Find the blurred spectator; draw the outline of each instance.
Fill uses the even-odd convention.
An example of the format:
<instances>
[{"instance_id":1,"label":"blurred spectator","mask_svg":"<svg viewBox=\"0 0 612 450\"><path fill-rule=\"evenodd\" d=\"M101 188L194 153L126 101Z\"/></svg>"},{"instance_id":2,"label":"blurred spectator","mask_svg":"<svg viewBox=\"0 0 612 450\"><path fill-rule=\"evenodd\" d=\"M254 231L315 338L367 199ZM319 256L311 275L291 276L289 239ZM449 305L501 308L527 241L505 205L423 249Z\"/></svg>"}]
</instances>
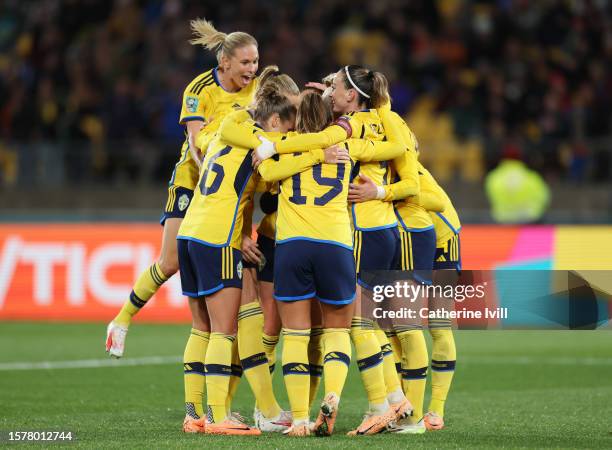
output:
<instances>
[{"instance_id":1,"label":"blurred spectator","mask_svg":"<svg viewBox=\"0 0 612 450\"><path fill-rule=\"evenodd\" d=\"M596 0L502 0L494 1L476 0L388 0L358 4L345 0L329 0L216 2L196 0L41 0L30 2L7 0L0 3L0 146L8 173L2 179L28 184L134 180L157 183L167 178L184 137L176 119L183 88L193 77L215 64L214 55L189 45L189 20L198 16L209 18L223 31L242 29L255 35L260 43L261 65L275 63L301 83L319 78L347 63L367 64L388 74L395 110L407 117L421 143L422 157L441 181L481 182L484 170L499 163L502 144L508 136L518 136L526 149L525 160L548 178L579 182L612 180L612 2Z\"/></svg>"},{"instance_id":2,"label":"blurred spectator","mask_svg":"<svg viewBox=\"0 0 612 450\"><path fill-rule=\"evenodd\" d=\"M494 220L499 223L506 224L527 224L541 222L548 206L550 201L550 192L546 183L538 173L528 168L520 158L520 149L511 143L504 149L504 156L499 165L486 176L485 183L486 194L491 205L491 213Z\"/></svg>"}]
</instances>

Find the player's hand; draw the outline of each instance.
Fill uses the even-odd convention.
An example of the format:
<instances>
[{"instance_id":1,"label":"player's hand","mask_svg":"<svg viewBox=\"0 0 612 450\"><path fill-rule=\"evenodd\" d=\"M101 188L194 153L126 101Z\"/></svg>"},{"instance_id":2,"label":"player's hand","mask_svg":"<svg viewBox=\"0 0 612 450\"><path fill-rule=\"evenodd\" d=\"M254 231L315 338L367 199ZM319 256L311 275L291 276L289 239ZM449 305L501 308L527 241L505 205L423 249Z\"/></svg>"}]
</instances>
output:
<instances>
[{"instance_id":1,"label":"player's hand","mask_svg":"<svg viewBox=\"0 0 612 450\"><path fill-rule=\"evenodd\" d=\"M263 256L261 252L258 248L258 244L249 237L250 236L243 235L242 248L242 255L244 260L250 263L259 265Z\"/></svg>"},{"instance_id":2,"label":"player's hand","mask_svg":"<svg viewBox=\"0 0 612 450\"><path fill-rule=\"evenodd\" d=\"M305 85L306 88L311 88L319 90L322 94L326 89L327 87L324 83L316 82L307 82Z\"/></svg>"},{"instance_id":3,"label":"player's hand","mask_svg":"<svg viewBox=\"0 0 612 450\"><path fill-rule=\"evenodd\" d=\"M348 150L337 145L334 145L329 147L324 150L324 155L325 157L324 162L330 164L344 163L350 161Z\"/></svg>"},{"instance_id":4,"label":"player's hand","mask_svg":"<svg viewBox=\"0 0 612 450\"><path fill-rule=\"evenodd\" d=\"M384 189L376 185L370 178L365 175L360 173L358 176L360 183L352 183L349 185L348 202L363 202L379 198L381 188L384 196Z\"/></svg>"},{"instance_id":5,"label":"player's hand","mask_svg":"<svg viewBox=\"0 0 612 450\"><path fill-rule=\"evenodd\" d=\"M256 167L263 161L271 157L276 154L275 143L262 136L258 136L261 143L255 150L253 153L253 166Z\"/></svg>"}]
</instances>

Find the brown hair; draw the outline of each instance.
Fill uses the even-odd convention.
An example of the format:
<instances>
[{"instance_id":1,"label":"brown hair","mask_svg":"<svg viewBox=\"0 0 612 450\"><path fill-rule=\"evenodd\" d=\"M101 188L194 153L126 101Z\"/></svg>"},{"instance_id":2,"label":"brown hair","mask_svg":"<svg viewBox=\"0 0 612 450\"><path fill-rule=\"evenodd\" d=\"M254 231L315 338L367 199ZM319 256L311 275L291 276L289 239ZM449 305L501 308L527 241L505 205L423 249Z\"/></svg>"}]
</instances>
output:
<instances>
[{"instance_id":1,"label":"brown hair","mask_svg":"<svg viewBox=\"0 0 612 450\"><path fill-rule=\"evenodd\" d=\"M390 97L388 91L388 82L386 78L381 72L373 71L361 66L355 65L344 66L340 71L346 89L355 89L359 97L359 104L365 103L368 108L379 108L390 101ZM346 75L347 70L354 85L351 82ZM368 98L358 91L360 90L369 96Z\"/></svg>"},{"instance_id":2,"label":"brown hair","mask_svg":"<svg viewBox=\"0 0 612 450\"><path fill-rule=\"evenodd\" d=\"M255 95L255 103L258 103L263 87L267 85L272 85L280 93L284 95L294 95L296 96L300 94L299 88L293 79L289 75L282 73L276 65L269 65L264 68L259 77L259 85Z\"/></svg>"},{"instance_id":3,"label":"brown hair","mask_svg":"<svg viewBox=\"0 0 612 450\"><path fill-rule=\"evenodd\" d=\"M215 51L219 64L223 56L229 57L233 55L236 49L250 45L258 46L256 39L248 33L238 31L227 34L219 31L213 26L212 22L200 18L190 21L191 29L195 37L189 41L193 45L201 45L211 51Z\"/></svg>"},{"instance_id":4,"label":"brown hair","mask_svg":"<svg viewBox=\"0 0 612 450\"><path fill-rule=\"evenodd\" d=\"M329 103L325 101L319 92L309 91L304 93L297 111L296 122L296 130L300 133L318 132L325 128L333 122L333 114Z\"/></svg>"},{"instance_id":5,"label":"brown hair","mask_svg":"<svg viewBox=\"0 0 612 450\"><path fill-rule=\"evenodd\" d=\"M264 122L269 119L272 114L277 113L279 114L281 120L285 121L293 119L296 114L296 108L291 102L278 88L274 83L266 83L258 89L258 97L253 115L256 122Z\"/></svg>"}]
</instances>

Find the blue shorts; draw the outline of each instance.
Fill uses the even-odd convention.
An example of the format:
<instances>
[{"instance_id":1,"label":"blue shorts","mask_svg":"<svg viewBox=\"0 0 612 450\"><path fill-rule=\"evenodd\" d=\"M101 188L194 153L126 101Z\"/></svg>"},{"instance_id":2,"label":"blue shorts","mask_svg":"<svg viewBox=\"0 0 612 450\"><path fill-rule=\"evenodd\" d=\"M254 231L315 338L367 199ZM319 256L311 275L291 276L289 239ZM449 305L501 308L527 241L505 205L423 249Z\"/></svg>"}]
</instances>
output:
<instances>
[{"instance_id":1,"label":"blue shorts","mask_svg":"<svg viewBox=\"0 0 612 450\"><path fill-rule=\"evenodd\" d=\"M184 218L189 205L193 196L193 190L177 185L171 185L168 189L168 197L166 205L159 224L163 226L167 218Z\"/></svg>"},{"instance_id":2,"label":"blue shorts","mask_svg":"<svg viewBox=\"0 0 612 450\"><path fill-rule=\"evenodd\" d=\"M459 272L461 271L460 239L459 234L455 234L440 247L436 247L433 268L437 270L444 269L453 269Z\"/></svg>"},{"instance_id":3,"label":"blue shorts","mask_svg":"<svg viewBox=\"0 0 612 450\"><path fill-rule=\"evenodd\" d=\"M356 288L355 263L351 250L337 245L326 243L303 240L295 240L276 245L274 272L274 295L277 301L294 301L308 299L316 297L322 302L335 305L349 304L354 300Z\"/></svg>"},{"instance_id":4,"label":"blue shorts","mask_svg":"<svg viewBox=\"0 0 612 450\"><path fill-rule=\"evenodd\" d=\"M275 251L275 241L259 233L257 241L258 247L263 255L262 265L258 266L256 264L243 261L243 268L257 268L257 277L258 281L273 282L274 259Z\"/></svg>"},{"instance_id":5,"label":"blue shorts","mask_svg":"<svg viewBox=\"0 0 612 450\"><path fill-rule=\"evenodd\" d=\"M368 284L360 277L361 272L379 270L392 270L397 267L400 250L400 240L398 228L394 226L395 227L372 231L354 230L354 255L356 263L357 278L360 285L369 288Z\"/></svg>"},{"instance_id":6,"label":"blue shorts","mask_svg":"<svg viewBox=\"0 0 612 450\"><path fill-rule=\"evenodd\" d=\"M242 259L240 251L231 247L214 247L190 240L178 238L177 240L180 275L183 295L194 298L210 295L224 288L231 287L242 288Z\"/></svg>"},{"instance_id":7,"label":"blue shorts","mask_svg":"<svg viewBox=\"0 0 612 450\"><path fill-rule=\"evenodd\" d=\"M417 280L430 284L432 279L433 262L436 250L436 236L434 228L422 231L407 231L400 227L401 253L398 266L399 270L404 270L417 271L413 274Z\"/></svg>"}]
</instances>

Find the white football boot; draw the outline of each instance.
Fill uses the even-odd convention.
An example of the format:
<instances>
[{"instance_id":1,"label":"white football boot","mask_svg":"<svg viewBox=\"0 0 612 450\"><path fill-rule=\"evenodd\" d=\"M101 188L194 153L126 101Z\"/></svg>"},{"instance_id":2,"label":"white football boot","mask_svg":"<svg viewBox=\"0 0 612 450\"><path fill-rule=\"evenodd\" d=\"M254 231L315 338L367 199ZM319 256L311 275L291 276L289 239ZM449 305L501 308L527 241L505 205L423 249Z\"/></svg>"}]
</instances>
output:
<instances>
[{"instance_id":1,"label":"white football boot","mask_svg":"<svg viewBox=\"0 0 612 450\"><path fill-rule=\"evenodd\" d=\"M254 416L255 427L259 428L263 432L285 432L292 424L292 416L290 411L281 411L278 416L271 418L266 418L258 408L255 408L253 418Z\"/></svg>"},{"instance_id":2,"label":"white football boot","mask_svg":"<svg viewBox=\"0 0 612 450\"><path fill-rule=\"evenodd\" d=\"M121 325L114 322L110 322L107 328L106 351L110 356L116 358L121 358L124 353L126 334L127 336L128 329L125 325Z\"/></svg>"}]
</instances>

